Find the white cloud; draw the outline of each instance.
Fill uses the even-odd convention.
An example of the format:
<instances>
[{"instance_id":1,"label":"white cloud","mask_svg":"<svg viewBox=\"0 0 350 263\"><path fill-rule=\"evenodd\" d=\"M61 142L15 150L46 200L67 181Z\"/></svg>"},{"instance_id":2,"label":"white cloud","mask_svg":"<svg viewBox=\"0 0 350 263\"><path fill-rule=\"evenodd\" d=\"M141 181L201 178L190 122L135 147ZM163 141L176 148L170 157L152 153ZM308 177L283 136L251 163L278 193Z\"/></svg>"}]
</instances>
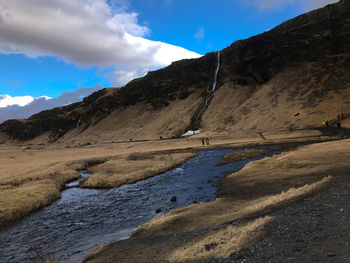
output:
<instances>
[{"instance_id":1,"label":"white cloud","mask_svg":"<svg viewBox=\"0 0 350 263\"><path fill-rule=\"evenodd\" d=\"M325 5L338 2L340 0L243 0L246 4L256 6L260 11L273 10L284 8L289 5L294 4L301 6L305 11L308 11L323 7Z\"/></svg>"},{"instance_id":2,"label":"white cloud","mask_svg":"<svg viewBox=\"0 0 350 263\"><path fill-rule=\"evenodd\" d=\"M306 6L307 10L312 10L326 6L326 5L338 2L340 0L309 0L307 4L309 5Z\"/></svg>"},{"instance_id":3,"label":"white cloud","mask_svg":"<svg viewBox=\"0 0 350 263\"><path fill-rule=\"evenodd\" d=\"M30 96L22 96L12 97L9 95L0 95L0 108L5 108L5 107L13 105L24 106L30 103L34 100L34 98Z\"/></svg>"},{"instance_id":4,"label":"white cloud","mask_svg":"<svg viewBox=\"0 0 350 263\"><path fill-rule=\"evenodd\" d=\"M144 67L144 68L165 66L178 59L199 57L200 55L177 46L155 41L151 41L144 38L150 33L150 28L138 24L137 13L127 13L124 6L128 3L124 0L43 0L0 0L0 52L5 54L18 53L33 57L42 56L56 56L81 66L90 66L95 65L103 67L112 66Z\"/></svg>"},{"instance_id":5,"label":"white cloud","mask_svg":"<svg viewBox=\"0 0 350 263\"><path fill-rule=\"evenodd\" d=\"M56 56L66 61L83 67L98 66L103 73L108 67L110 73L105 74L112 82L114 86L120 86L134 78L145 75L149 69L154 69L168 65L174 61L186 58L195 58L201 55L180 47L161 42L149 40L145 38L151 31L148 27L138 24L137 13L127 12L129 1L125 0L13 0L0 0L0 53L9 54L24 54L30 57L47 56ZM39 111L79 101L82 95L86 96L97 89L98 88L80 89L72 93L66 92L56 99L34 98L30 96L14 97L7 95L0 96L0 102L3 106L0 110L0 122L10 118L25 118ZM21 84L13 82L14 86Z\"/></svg>"},{"instance_id":6,"label":"white cloud","mask_svg":"<svg viewBox=\"0 0 350 263\"><path fill-rule=\"evenodd\" d=\"M202 27L200 27L198 31L195 33L194 37L197 39L203 39L205 36L204 28Z\"/></svg>"},{"instance_id":7,"label":"white cloud","mask_svg":"<svg viewBox=\"0 0 350 263\"><path fill-rule=\"evenodd\" d=\"M108 73L104 76L108 79L112 81L112 86L116 87L121 83L126 83L138 77L146 75L149 70L152 70L152 68L142 67L121 67L116 70Z\"/></svg>"},{"instance_id":8,"label":"white cloud","mask_svg":"<svg viewBox=\"0 0 350 263\"><path fill-rule=\"evenodd\" d=\"M102 88L102 86L98 84L96 86L88 88L80 88L72 92L66 92L62 93L59 97L55 98L51 98L46 96L35 98L30 96L16 97L12 97L8 95L0 95L0 123L6 120L11 119L22 119L27 118L43 110L54 108L59 106L66 105L80 101L85 97L98 90Z\"/></svg>"}]
</instances>

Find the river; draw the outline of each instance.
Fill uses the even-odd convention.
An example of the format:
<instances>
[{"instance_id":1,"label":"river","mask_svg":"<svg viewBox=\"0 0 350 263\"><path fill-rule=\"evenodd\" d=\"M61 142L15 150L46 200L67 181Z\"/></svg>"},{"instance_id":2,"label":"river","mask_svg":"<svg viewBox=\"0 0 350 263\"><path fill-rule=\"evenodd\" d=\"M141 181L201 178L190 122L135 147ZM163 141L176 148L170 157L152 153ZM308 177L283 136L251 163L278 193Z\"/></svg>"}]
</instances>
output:
<instances>
[{"instance_id":1,"label":"river","mask_svg":"<svg viewBox=\"0 0 350 263\"><path fill-rule=\"evenodd\" d=\"M62 198L48 206L24 218L15 224L0 229L0 256L1 262L11 263L20 262L33 262L34 255L47 253L53 256L60 262L79 262L95 249L106 243L128 238L137 227L149 221L154 217L173 209L190 205L195 202L208 202L215 201L216 183L228 173L240 169L248 162L259 158L232 163L218 167L214 167L215 163L219 162L224 154L238 150L210 150L206 151L199 151L197 156L190 159L180 166L163 174L132 184L113 189L105 190L82 189L77 187L68 189L62 192ZM171 201L172 196L176 196L176 201Z\"/></svg>"}]
</instances>

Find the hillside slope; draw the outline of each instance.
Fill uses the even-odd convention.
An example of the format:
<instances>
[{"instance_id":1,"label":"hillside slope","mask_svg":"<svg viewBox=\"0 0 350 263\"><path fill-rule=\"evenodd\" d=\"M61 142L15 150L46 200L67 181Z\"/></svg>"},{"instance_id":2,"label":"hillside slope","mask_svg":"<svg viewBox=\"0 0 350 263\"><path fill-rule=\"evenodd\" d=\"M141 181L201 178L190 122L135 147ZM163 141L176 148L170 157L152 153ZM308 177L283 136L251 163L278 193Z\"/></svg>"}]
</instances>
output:
<instances>
[{"instance_id":1,"label":"hillside slope","mask_svg":"<svg viewBox=\"0 0 350 263\"><path fill-rule=\"evenodd\" d=\"M319 127L324 120L328 120L331 125L335 125L338 114L343 113L345 118L342 122L343 127L350 127L350 0L343 0L337 3L292 19L265 33L235 43L221 51L221 61L216 92L211 92L217 60L216 52L207 54L201 58L178 61L163 69L148 73L145 77L133 80L122 88L103 89L89 96L82 102L42 112L32 116L26 120L10 120L0 124L0 131L15 140L27 140L39 137L45 141L83 142L87 141L140 139L179 136L188 130L200 128L209 133L258 132L294 128L303 129Z\"/></svg>"}]
</instances>

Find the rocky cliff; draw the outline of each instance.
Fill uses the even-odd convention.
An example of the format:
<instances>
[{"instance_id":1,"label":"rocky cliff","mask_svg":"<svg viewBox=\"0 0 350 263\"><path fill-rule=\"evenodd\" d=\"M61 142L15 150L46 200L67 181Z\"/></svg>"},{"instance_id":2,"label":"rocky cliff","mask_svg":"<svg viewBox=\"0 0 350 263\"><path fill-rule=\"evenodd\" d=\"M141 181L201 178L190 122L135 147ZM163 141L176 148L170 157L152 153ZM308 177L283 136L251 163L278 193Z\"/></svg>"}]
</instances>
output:
<instances>
[{"instance_id":1,"label":"rocky cliff","mask_svg":"<svg viewBox=\"0 0 350 263\"><path fill-rule=\"evenodd\" d=\"M115 140L132 138L136 139L179 136L187 130L201 128L209 132L255 132L278 129L319 127L322 120L329 120L332 125L336 120L337 114L343 112L346 118L350 113L350 1L344 0L300 16L286 22L269 31L245 40L238 41L221 51L221 61L216 92L211 92L217 58L216 52L207 54L201 58L178 61L163 69L148 73L145 77L133 80L122 88L103 89L85 98L82 102L41 112L25 120L8 120L0 125L0 131L15 140L28 140L40 136L51 142L56 141L66 141L82 138L86 140ZM347 119L343 121L345 126L349 124Z\"/></svg>"}]
</instances>

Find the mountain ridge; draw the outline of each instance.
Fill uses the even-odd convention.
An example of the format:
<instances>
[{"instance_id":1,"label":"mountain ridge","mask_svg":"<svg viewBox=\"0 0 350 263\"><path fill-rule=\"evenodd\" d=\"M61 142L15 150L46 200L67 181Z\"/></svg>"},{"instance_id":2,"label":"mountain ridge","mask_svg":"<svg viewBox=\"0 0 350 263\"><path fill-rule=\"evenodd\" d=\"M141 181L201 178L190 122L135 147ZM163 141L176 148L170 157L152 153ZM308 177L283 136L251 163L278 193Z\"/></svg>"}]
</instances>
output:
<instances>
[{"instance_id":1,"label":"mountain ridge","mask_svg":"<svg viewBox=\"0 0 350 263\"><path fill-rule=\"evenodd\" d=\"M209 53L199 58L178 61L165 68L149 73L144 77L133 80L121 88L102 89L87 97L81 102L41 112L25 120L8 120L0 125L0 131L14 140L28 140L41 136L48 142L63 142L105 140L118 140L132 138L144 138L175 137L184 133L189 129L202 129L209 132L256 132L277 129L287 129L291 126L301 129L319 127L322 120L330 120L333 124L336 115L343 110L346 117L350 103L349 70L350 66L350 10L348 0L341 0L340 2L303 14L259 35L237 41L220 51L221 60L216 93L211 92L216 62L216 52ZM346 119L343 124L346 128L349 123ZM301 117L294 118L297 113Z\"/></svg>"}]
</instances>

